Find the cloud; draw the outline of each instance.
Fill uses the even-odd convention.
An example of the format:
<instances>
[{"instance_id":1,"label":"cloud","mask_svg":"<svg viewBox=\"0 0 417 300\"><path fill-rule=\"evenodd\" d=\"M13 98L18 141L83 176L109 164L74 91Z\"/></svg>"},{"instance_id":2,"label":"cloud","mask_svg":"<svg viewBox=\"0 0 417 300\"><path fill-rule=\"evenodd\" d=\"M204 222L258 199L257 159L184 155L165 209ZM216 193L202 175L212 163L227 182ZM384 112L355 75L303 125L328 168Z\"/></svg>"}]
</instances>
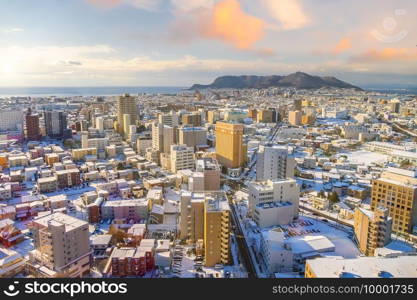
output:
<instances>
[{"instance_id":1,"label":"cloud","mask_svg":"<svg viewBox=\"0 0 417 300\"><path fill-rule=\"evenodd\" d=\"M238 0L225 0L216 4L213 8L210 21L209 23L205 25L203 34L207 37L212 38L219 39L240 49L249 49L259 40L265 35L265 25L264 21L248 14L243 11Z\"/></svg>"},{"instance_id":2,"label":"cloud","mask_svg":"<svg viewBox=\"0 0 417 300\"><path fill-rule=\"evenodd\" d=\"M263 38L265 34L265 22L261 19L244 12L238 0L223 0L216 3L210 8L208 1L200 1L200 4L189 11L182 12L178 9L176 19L172 26L172 30L171 34L174 41L187 42L197 38L221 41L234 47L241 50L254 50L256 42Z\"/></svg>"},{"instance_id":3,"label":"cloud","mask_svg":"<svg viewBox=\"0 0 417 300\"><path fill-rule=\"evenodd\" d=\"M4 34L5 33L12 33L23 32L24 30L23 28L19 28L15 27L17 28L13 28L3 29Z\"/></svg>"},{"instance_id":4,"label":"cloud","mask_svg":"<svg viewBox=\"0 0 417 300\"><path fill-rule=\"evenodd\" d=\"M210 9L214 6L215 2L215 0L171 0L171 4L174 9L174 13L188 13L198 9Z\"/></svg>"},{"instance_id":5,"label":"cloud","mask_svg":"<svg viewBox=\"0 0 417 300\"><path fill-rule=\"evenodd\" d=\"M149 11L157 10L161 4L163 0L86 0L88 3L97 7L104 9L111 9L118 6L123 5L129 5L138 9L151 10Z\"/></svg>"},{"instance_id":6,"label":"cloud","mask_svg":"<svg viewBox=\"0 0 417 300\"><path fill-rule=\"evenodd\" d=\"M372 49L358 55L352 57L349 61L356 62L364 62L362 63L371 62L417 62L417 49L411 48L384 48L380 50Z\"/></svg>"},{"instance_id":7,"label":"cloud","mask_svg":"<svg viewBox=\"0 0 417 300\"><path fill-rule=\"evenodd\" d=\"M339 54L344 52L352 48L352 43L351 38L345 37L346 38L342 38L334 48L332 51L333 54Z\"/></svg>"},{"instance_id":8,"label":"cloud","mask_svg":"<svg viewBox=\"0 0 417 300\"><path fill-rule=\"evenodd\" d=\"M271 17L272 17L281 24L280 28L286 30L292 30L301 28L306 26L310 22L309 18L305 12L303 6L299 0L261 0L262 3L266 8ZM272 25L271 27L277 27Z\"/></svg>"},{"instance_id":9,"label":"cloud","mask_svg":"<svg viewBox=\"0 0 417 300\"><path fill-rule=\"evenodd\" d=\"M68 60L70 61L60 61L56 64L58 65L69 66L80 66L83 64L79 61L74 61Z\"/></svg>"}]
</instances>

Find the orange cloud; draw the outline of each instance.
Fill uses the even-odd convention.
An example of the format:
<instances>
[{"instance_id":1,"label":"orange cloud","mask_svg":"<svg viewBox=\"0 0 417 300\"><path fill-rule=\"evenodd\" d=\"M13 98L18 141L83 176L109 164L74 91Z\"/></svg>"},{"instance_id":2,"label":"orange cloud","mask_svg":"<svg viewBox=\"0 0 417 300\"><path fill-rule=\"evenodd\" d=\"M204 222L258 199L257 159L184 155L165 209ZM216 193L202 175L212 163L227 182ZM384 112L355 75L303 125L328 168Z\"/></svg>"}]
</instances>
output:
<instances>
[{"instance_id":1,"label":"orange cloud","mask_svg":"<svg viewBox=\"0 0 417 300\"><path fill-rule=\"evenodd\" d=\"M292 30L301 28L305 26L310 22L309 18L305 12L304 8L302 4L299 0L262 0L261 3L264 4L267 9L269 14L275 19L281 23L281 29L288 30Z\"/></svg>"},{"instance_id":2,"label":"orange cloud","mask_svg":"<svg viewBox=\"0 0 417 300\"><path fill-rule=\"evenodd\" d=\"M351 39L347 37L342 39L341 39L332 51L333 54L339 54L343 52L353 47L352 46Z\"/></svg>"},{"instance_id":3,"label":"orange cloud","mask_svg":"<svg viewBox=\"0 0 417 300\"><path fill-rule=\"evenodd\" d=\"M351 60L358 62L362 62L391 61L417 61L417 49L409 48L386 48L379 50L373 49L352 58Z\"/></svg>"},{"instance_id":4,"label":"orange cloud","mask_svg":"<svg viewBox=\"0 0 417 300\"><path fill-rule=\"evenodd\" d=\"M265 25L264 21L248 14L243 11L240 4L237 0L223 0L223 1L216 3L209 18L208 23L204 25L202 33L203 37L219 39L240 49L249 49L265 35Z\"/></svg>"}]
</instances>

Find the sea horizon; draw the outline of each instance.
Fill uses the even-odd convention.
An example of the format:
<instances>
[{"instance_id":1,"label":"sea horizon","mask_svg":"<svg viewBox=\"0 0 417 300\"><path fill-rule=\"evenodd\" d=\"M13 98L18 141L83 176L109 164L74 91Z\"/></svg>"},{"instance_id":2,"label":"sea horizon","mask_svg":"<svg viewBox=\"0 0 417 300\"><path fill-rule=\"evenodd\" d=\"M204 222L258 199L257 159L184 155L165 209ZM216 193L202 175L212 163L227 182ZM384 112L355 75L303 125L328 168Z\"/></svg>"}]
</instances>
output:
<instances>
[{"instance_id":1,"label":"sea horizon","mask_svg":"<svg viewBox=\"0 0 417 300\"><path fill-rule=\"evenodd\" d=\"M50 87L44 86L46 87L0 87L0 97L50 97L54 96L59 97L75 97L80 96L84 97L105 96L114 96L126 93L133 94L176 94L182 91L186 91L189 87L170 86L104 86L58 87L54 86ZM379 92L389 94L408 95L417 95L417 87L406 88L402 87L363 87L364 90L371 92Z\"/></svg>"},{"instance_id":2,"label":"sea horizon","mask_svg":"<svg viewBox=\"0 0 417 300\"><path fill-rule=\"evenodd\" d=\"M176 94L188 88L187 87L169 86L103 86L61 87L55 87L57 86L50 87L44 86L46 87L0 87L0 97L45 97L54 96L58 97L95 96L113 96L127 93L132 94Z\"/></svg>"}]
</instances>

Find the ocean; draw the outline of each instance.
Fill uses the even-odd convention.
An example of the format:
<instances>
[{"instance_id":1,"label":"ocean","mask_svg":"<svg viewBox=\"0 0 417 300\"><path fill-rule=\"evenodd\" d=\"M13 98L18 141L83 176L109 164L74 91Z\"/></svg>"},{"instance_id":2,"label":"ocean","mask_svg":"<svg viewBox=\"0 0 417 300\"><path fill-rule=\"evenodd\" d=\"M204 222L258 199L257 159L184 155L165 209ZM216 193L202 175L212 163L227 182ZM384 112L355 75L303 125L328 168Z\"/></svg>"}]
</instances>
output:
<instances>
[{"instance_id":1,"label":"ocean","mask_svg":"<svg viewBox=\"0 0 417 300\"><path fill-rule=\"evenodd\" d=\"M143 86L135 87L130 86L122 87L114 87L108 86L110 87L0 87L0 97L24 96L39 97L57 96L58 97L89 96L109 96L120 95L126 93L133 94L140 94L144 93L149 94L176 94L184 91L187 87L171 87L157 86L147 87ZM408 94L417 95L417 88L398 89L392 88L365 88L365 90L390 94L396 94L403 95Z\"/></svg>"},{"instance_id":2,"label":"ocean","mask_svg":"<svg viewBox=\"0 0 417 300\"><path fill-rule=\"evenodd\" d=\"M153 87L0 87L0 97L22 96L41 97L53 96L62 97L85 96L107 96L120 95L126 93L133 94L131 95L144 93L151 94L176 94L182 91L185 87L159 87L155 86Z\"/></svg>"}]
</instances>

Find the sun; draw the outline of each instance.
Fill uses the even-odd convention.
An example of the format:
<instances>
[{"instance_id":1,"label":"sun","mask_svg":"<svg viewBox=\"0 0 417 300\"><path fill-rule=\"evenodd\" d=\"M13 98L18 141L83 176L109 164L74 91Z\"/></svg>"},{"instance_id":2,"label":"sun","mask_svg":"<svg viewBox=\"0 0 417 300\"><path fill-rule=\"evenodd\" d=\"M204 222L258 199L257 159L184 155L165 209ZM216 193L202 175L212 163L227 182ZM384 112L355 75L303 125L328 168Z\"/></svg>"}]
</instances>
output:
<instances>
[{"instance_id":1,"label":"sun","mask_svg":"<svg viewBox=\"0 0 417 300\"><path fill-rule=\"evenodd\" d=\"M4 63L1 65L0 72L4 75L9 75L15 73L16 69L15 71L15 66L13 64L9 63Z\"/></svg>"}]
</instances>

